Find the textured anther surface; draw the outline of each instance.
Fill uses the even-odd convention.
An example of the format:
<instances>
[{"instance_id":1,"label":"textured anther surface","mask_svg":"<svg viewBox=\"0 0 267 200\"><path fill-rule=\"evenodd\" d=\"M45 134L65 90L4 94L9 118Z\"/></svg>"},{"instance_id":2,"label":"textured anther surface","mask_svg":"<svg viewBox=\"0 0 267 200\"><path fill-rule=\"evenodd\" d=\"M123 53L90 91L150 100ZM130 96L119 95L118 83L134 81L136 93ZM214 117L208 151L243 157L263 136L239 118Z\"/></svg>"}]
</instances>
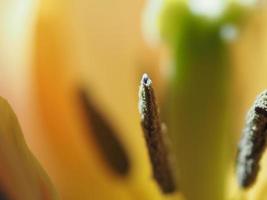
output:
<instances>
[{"instance_id":1,"label":"textured anther surface","mask_svg":"<svg viewBox=\"0 0 267 200\"><path fill-rule=\"evenodd\" d=\"M266 147L267 121L267 91L263 91L257 98L252 107L249 111L246 120L245 128L244 128L242 137L238 148L237 163L237 176L239 185L243 188L247 188L252 185L255 181L260 168L259 163L263 153Z\"/></svg>"}]
</instances>

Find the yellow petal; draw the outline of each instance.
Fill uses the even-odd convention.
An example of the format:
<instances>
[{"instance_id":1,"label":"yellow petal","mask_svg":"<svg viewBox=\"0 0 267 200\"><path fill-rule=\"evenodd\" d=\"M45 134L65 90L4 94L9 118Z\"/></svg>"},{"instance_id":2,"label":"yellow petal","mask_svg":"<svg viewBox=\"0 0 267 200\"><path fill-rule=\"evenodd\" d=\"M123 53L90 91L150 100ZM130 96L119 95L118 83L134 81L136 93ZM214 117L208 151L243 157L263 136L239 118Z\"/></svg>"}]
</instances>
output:
<instances>
[{"instance_id":1,"label":"yellow petal","mask_svg":"<svg viewBox=\"0 0 267 200\"><path fill-rule=\"evenodd\" d=\"M47 200L58 199L53 187L50 182L46 174L42 169L26 145L19 125L16 116L12 110L9 105L4 99L0 98L0 166L0 185L5 188L6 195L10 195L10 198L20 200L18 199L37 200Z\"/></svg>"}]
</instances>

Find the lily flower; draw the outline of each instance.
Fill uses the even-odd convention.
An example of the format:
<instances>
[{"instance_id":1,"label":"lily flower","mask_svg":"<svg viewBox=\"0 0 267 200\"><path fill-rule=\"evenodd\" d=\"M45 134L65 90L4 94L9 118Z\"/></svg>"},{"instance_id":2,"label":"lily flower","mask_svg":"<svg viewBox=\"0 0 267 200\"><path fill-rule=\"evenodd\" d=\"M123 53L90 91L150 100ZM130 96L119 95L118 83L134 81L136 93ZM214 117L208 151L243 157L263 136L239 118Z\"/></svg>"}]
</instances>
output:
<instances>
[{"instance_id":1,"label":"lily flower","mask_svg":"<svg viewBox=\"0 0 267 200\"><path fill-rule=\"evenodd\" d=\"M248 57L244 60L255 59L254 54L250 55L244 50L253 27L253 20L263 11L255 5L244 4L243 1L206 1L201 5L195 1L173 0L165 0L160 6L158 17L160 38L168 50L170 65L164 66L163 71L156 69L158 62L152 60L158 56L146 47L139 29L139 16L143 4L142 0L133 2L118 0L113 2L89 1L65 1L41 0L34 16L35 28L30 29L34 35L32 55L27 58L33 63L31 76L34 99L30 99L37 105L36 117L42 131L36 133L46 147L40 152L35 152L55 185L62 199L84 199L103 200L107 199L192 200L242 200L248 199L259 200L265 198L267 174L263 168L266 164L261 162L265 146L266 118L266 92L262 93L250 109L241 141L237 148L233 147L237 137L232 133L241 132L240 119L245 114L235 110L248 109L249 104L259 91L259 87L251 87L245 95L245 104L238 95L240 87L232 88L247 78L239 75L241 66L251 66L244 62L243 55ZM1 141L3 149L0 153L2 175L0 181L2 198L21 199L58 199L54 188L24 143L16 117L6 102L0 103L0 118L3 118ZM138 86L140 75L147 70L152 72L153 82L146 73ZM163 82L160 72L168 74L167 81ZM239 76L241 81L228 78ZM25 61L24 67L31 65ZM131 4L131 11L127 9Z\"/></svg>"}]
</instances>

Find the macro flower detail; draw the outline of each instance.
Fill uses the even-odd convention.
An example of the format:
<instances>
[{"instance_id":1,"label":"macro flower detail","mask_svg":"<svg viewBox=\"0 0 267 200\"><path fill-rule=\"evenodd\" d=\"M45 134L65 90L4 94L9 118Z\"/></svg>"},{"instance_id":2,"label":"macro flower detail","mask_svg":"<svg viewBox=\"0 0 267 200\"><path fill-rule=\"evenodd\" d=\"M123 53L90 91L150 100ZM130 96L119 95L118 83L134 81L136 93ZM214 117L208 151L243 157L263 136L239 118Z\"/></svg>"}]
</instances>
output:
<instances>
[{"instance_id":1,"label":"macro flower detail","mask_svg":"<svg viewBox=\"0 0 267 200\"><path fill-rule=\"evenodd\" d=\"M162 124L159 117L158 109L154 93L152 86L152 82L146 73L142 78L140 87L139 92L139 110L141 117L141 122L143 129L144 134L148 149L152 167L153 169L153 175L155 179L159 184L161 188L164 193L173 193L176 189L175 179L170 164L166 142L164 137L166 137L163 132Z\"/></svg>"},{"instance_id":2,"label":"macro flower detail","mask_svg":"<svg viewBox=\"0 0 267 200\"><path fill-rule=\"evenodd\" d=\"M265 1L255 0L121 0L101 1L97 0L8 0L0 2L0 95L10 102L0 98L0 200L205 200L267 200L267 156L266 149L267 119L267 91L261 92L247 114L244 127L244 116L257 94L267 87L266 75L267 71L267 7Z\"/></svg>"},{"instance_id":3,"label":"macro flower detail","mask_svg":"<svg viewBox=\"0 0 267 200\"><path fill-rule=\"evenodd\" d=\"M57 200L58 196L53 185L51 184L50 180L47 175L44 171L40 166L36 159L30 151L25 143L23 135L15 114L11 108L7 101L0 97L0 122L1 120L0 129L0 171L0 199L7 200Z\"/></svg>"},{"instance_id":4,"label":"macro flower detail","mask_svg":"<svg viewBox=\"0 0 267 200\"><path fill-rule=\"evenodd\" d=\"M232 164L229 160L233 161L232 156L229 150L229 138L233 137L230 133L233 131L231 121L236 119L235 113L229 112L232 99L235 99L235 94L230 94L233 82L230 78L233 74L233 70L235 66L232 56L231 46L235 44L238 39L242 34L248 22L247 20L253 14L254 8L245 6L238 1L228 1L216 15L208 15L208 12L213 12L213 6L205 8L206 13L199 10L203 6L199 2L197 11L189 1L167 0L163 2L162 10L159 16L159 25L161 35L171 55L171 65L168 67L171 72L166 88L167 92L166 103L162 105L162 109L175 154L176 160L179 165L178 175L180 190L183 191L185 198L191 200L223 200L229 198L227 193L226 184L228 171ZM229 30L238 33L238 37L231 39L227 36Z\"/></svg>"},{"instance_id":5,"label":"macro flower detail","mask_svg":"<svg viewBox=\"0 0 267 200\"><path fill-rule=\"evenodd\" d=\"M52 185L24 143L16 117L8 104L5 100L0 99L0 118L3 123L0 127L1 139L7 144L0 150L1 169L14 173L9 181L5 181L6 177L2 175L0 181L1 185L1 200L18 199L22 199L21 194L26 199L38 199L42 200L55 199L59 199ZM154 179L157 182L163 193L169 194L177 191L177 186L175 174L172 170L179 169L179 164L173 168L173 162L170 162L168 146L166 142L168 135L163 131L162 124L159 117L159 109L157 105L151 79L145 73L142 78L139 90L139 110L141 117L141 122L147 147ZM245 189L253 184L259 171L259 163L266 146L266 118L267 92L263 91L257 98L247 115L246 124L238 149L237 162L237 181L242 188ZM80 96L89 119L94 122L95 130L100 132L101 136L98 140L100 145L111 168L122 175L128 172L127 156L115 137L110 135L112 132L110 128L106 123L104 119L92 106L87 94L81 91ZM24 183L19 175L20 169L29 176L32 176L32 182ZM16 154L21 164L19 168L11 162ZM18 185L15 191L10 184L15 180ZM238 195L232 199L242 200L244 197ZM24 188L25 190L21 193L17 192ZM178 197L173 199L181 199L182 197ZM109 141L101 141L107 139ZM114 155L116 159L112 158Z\"/></svg>"},{"instance_id":6,"label":"macro flower detail","mask_svg":"<svg viewBox=\"0 0 267 200\"><path fill-rule=\"evenodd\" d=\"M83 110L84 110L86 115L88 118L88 123L90 124L91 123L93 127L93 133L95 133L95 138L99 145L105 159L113 170L120 175L126 175L129 173L130 167L129 159L124 148L121 143L117 138L112 127L105 120L103 116L97 111L95 107L92 103L87 94L82 90L80 90L80 94L79 95L83 106Z\"/></svg>"},{"instance_id":7,"label":"macro flower detail","mask_svg":"<svg viewBox=\"0 0 267 200\"><path fill-rule=\"evenodd\" d=\"M246 121L246 125L243 132L243 136L239 145L239 148L237 160L237 178L240 186L244 188L250 187L255 181L258 174L260 168L259 163L262 156L266 147L267 121L267 91L263 91L257 98L254 104L248 113Z\"/></svg>"}]
</instances>

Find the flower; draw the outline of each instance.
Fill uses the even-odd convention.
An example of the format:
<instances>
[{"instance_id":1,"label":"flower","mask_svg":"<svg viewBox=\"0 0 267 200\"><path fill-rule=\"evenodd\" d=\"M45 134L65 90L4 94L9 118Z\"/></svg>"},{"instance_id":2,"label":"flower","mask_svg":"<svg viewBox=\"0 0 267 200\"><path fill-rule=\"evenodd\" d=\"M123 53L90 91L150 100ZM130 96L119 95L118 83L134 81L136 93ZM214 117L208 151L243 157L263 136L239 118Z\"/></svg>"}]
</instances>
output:
<instances>
[{"instance_id":1,"label":"flower","mask_svg":"<svg viewBox=\"0 0 267 200\"><path fill-rule=\"evenodd\" d=\"M218 10L207 13L205 9L210 8L209 3L198 5L184 1L165 0L161 6L160 22L160 32L171 58L172 66L166 66L162 70L170 69L168 80L163 84L160 70L156 69L158 63L158 49L154 53L146 46L141 36L138 23L142 1L126 1L118 0L105 3L97 1L60 1L41 0L35 8L30 0L23 9L28 27L19 27L30 32L27 42L24 44L17 33L20 50L33 44L33 49L18 53L20 59L5 59L8 67L21 63L24 69L30 66L31 81L20 85L21 81L16 84L28 111L36 112L28 117L18 109L18 116L23 119L22 125L30 130L26 138L55 185L62 199L187 199L191 200L228 199L261 199L264 195L264 169L259 172L259 177L252 189L239 188L233 168L236 149L232 147L234 139L229 133L240 132L239 119L240 112L233 111L241 108L238 87L232 88L246 79L239 66L251 66L246 62L256 57L253 53L247 55L246 45L251 45L251 37L254 23L258 22L257 18L263 11L255 14L255 9L238 3L223 3ZM9 144L4 151L12 161L15 157L10 152L14 151L26 166L26 170L20 173L27 175L40 170L16 151L17 144ZM242 155L251 155L240 146L241 155L238 164L240 171L246 171L247 161ZM147 75L143 76L140 87L139 114L137 109L139 76L146 70L152 71L153 83ZM249 85L249 91L243 94L248 102L255 96L256 88ZM4 190L14 198L19 198L20 190L14 191L5 185ZM38 183L29 184L25 194L31 189L41 196L42 192L35 187ZM45 182L49 197L57 198L50 184ZM23 93L25 84L32 89L28 100ZM18 99L11 95L10 99L17 108ZM244 140L250 144L250 138L245 133ZM24 184L18 178L18 188L22 188ZM232 82L228 77L239 77ZM166 122L167 135L162 122ZM36 127L24 125L37 123ZM34 160L27 149L30 160ZM239 172L241 179L246 176ZM29 41L33 34L35 40ZM37 143L32 137L39 138ZM4 102L4 108L10 108ZM17 122L11 122L18 128ZM25 144L22 139L18 144ZM238 73L231 72L234 68ZM40 175L45 180L45 175ZM3 180L3 184L9 181ZM233 92L234 88L238 93Z\"/></svg>"}]
</instances>

